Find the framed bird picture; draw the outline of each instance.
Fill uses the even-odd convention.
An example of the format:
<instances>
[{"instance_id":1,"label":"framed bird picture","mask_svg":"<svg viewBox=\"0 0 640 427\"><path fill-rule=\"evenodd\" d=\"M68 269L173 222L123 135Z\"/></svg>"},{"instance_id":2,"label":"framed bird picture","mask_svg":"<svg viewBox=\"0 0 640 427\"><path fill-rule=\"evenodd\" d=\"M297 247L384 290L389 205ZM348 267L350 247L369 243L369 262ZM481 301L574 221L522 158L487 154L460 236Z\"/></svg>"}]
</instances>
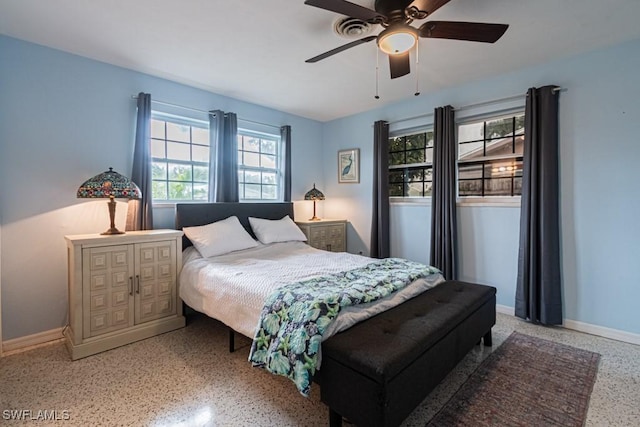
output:
<instances>
[{"instance_id":1,"label":"framed bird picture","mask_svg":"<svg viewBox=\"0 0 640 427\"><path fill-rule=\"evenodd\" d=\"M359 149L355 148L338 151L338 183L359 183Z\"/></svg>"}]
</instances>

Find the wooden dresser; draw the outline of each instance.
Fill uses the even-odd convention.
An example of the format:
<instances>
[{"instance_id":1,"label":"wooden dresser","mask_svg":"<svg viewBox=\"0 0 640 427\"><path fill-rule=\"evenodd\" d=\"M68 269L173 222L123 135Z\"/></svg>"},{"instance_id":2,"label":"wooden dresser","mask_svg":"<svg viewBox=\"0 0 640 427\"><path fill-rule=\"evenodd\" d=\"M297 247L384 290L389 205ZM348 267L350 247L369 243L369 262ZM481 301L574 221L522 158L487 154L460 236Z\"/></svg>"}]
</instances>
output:
<instances>
[{"instance_id":1,"label":"wooden dresser","mask_svg":"<svg viewBox=\"0 0 640 427\"><path fill-rule=\"evenodd\" d=\"M347 248L346 243L346 220L324 219L315 221L296 221L296 223L307 237L307 243L311 246L319 249L336 252L345 252Z\"/></svg>"},{"instance_id":2,"label":"wooden dresser","mask_svg":"<svg viewBox=\"0 0 640 427\"><path fill-rule=\"evenodd\" d=\"M182 265L182 231L170 230L129 231L125 234L108 236L98 234L66 236L68 256L69 325L65 332L66 341L73 360L185 326L185 319L182 313L182 305L178 297L177 278Z\"/></svg>"}]
</instances>

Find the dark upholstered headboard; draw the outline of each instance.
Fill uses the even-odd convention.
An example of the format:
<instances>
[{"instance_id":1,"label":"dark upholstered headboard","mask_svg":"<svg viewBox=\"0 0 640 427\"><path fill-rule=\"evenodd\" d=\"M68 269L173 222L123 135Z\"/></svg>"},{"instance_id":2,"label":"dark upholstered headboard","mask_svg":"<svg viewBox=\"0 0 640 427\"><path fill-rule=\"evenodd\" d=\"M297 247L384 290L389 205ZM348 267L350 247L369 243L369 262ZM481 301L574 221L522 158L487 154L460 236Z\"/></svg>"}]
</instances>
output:
<instances>
[{"instance_id":1,"label":"dark upholstered headboard","mask_svg":"<svg viewBox=\"0 0 640 427\"><path fill-rule=\"evenodd\" d=\"M202 203L176 204L175 228L181 231L183 227L198 226L205 225L217 221L222 220L234 215L238 217L241 223L248 232L255 238L248 220L248 216L269 219L280 219L287 215L293 219L293 203L287 202L283 203ZM183 249L191 245L191 242L185 237L183 237Z\"/></svg>"}]
</instances>

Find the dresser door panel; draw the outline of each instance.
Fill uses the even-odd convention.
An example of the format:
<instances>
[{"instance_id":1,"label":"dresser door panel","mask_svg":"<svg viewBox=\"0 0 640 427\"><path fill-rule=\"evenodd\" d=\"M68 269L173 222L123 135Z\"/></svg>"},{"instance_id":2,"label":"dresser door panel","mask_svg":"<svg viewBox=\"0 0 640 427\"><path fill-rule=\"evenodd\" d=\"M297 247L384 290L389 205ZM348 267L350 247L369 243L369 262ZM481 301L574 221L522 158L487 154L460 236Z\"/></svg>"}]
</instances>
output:
<instances>
[{"instance_id":1,"label":"dresser door panel","mask_svg":"<svg viewBox=\"0 0 640 427\"><path fill-rule=\"evenodd\" d=\"M172 314L176 298L176 246L175 241L163 241L135 245L135 256L138 273L135 297L135 324L168 316Z\"/></svg>"},{"instance_id":2,"label":"dresser door panel","mask_svg":"<svg viewBox=\"0 0 640 427\"><path fill-rule=\"evenodd\" d=\"M134 268L133 250L131 245L116 245L96 248L83 249L83 260L87 261L83 266L83 296L84 306L89 308L84 312L83 331L83 337L87 338L129 327L133 324L132 312L129 308L132 289L132 279Z\"/></svg>"},{"instance_id":3,"label":"dresser door panel","mask_svg":"<svg viewBox=\"0 0 640 427\"><path fill-rule=\"evenodd\" d=\"M322 225L311 227L310 231L309 242L310 245L316 248L329 251L340 252L345 251L344 244L344 224L338 224L336 225Z\"/></svg>"}]
</instances>

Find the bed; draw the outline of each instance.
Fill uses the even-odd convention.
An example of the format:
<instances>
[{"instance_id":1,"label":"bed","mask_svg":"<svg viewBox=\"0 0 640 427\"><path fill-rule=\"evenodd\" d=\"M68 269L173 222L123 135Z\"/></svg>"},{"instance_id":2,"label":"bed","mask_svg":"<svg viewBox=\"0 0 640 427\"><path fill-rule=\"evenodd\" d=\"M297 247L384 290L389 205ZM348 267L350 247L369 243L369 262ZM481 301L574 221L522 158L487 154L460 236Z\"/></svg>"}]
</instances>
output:
<instances>
[{"instance_id":1,"label":"bed","mask_svg":"<svg viewBox=\"0 0 640 427\"><path fill-rule=\"evenodd\" d=\"M314 277L334 274L342 271L360 268L372 262L370 258L347 253L328 252L313 248L302 241L289 241L261 245L204 259L190 242L184 242L183 267L180 277L182 285L180 291L181 298L190 307L222 322L236 331L252 339L266 299L273 291L283 285ZM343 307L324 335L328 337L358 322L401 303L444 281L442 275L434 269L433 273L374 303ZM291 204L259 204L259 214L262 218L279 220L290 213ZM235 211L242 224L246 216L238 214L238 208L245 209L252 207L244 203L236 206L226 204L203 206L209 212L220 212L224 220L231 209ZM184 208L179 206L180 225L184 228ZM255 238L253 227L244 227ZM188 209L194 209L197 205L189 205ZM217 218L217 214L206 220Z\"/></svg>"},{"instance_id":2,"label":"bed","mask_svg":"<svg viewBox=\"0 0 640 427\"><path fill-rule=\"evenodd\" d=\"M266 296L286 282L292 280L303 287L315 280L314 275L326 276L345 268L350 272L344 278L360 284L358 273L368 268L374 260L357 255L329 253L311 248L301 241L271 243L205 259L193 248L190 239L184 238L184 264L180 278L180 296L188 306L226 324L230 329L230 347L233 347L233 330L254 339L249 359L257 366L261 366L253 356L259 352L260 339L265 329ZM348 415L352 420L384 425L394 425L413 409L405 404L424 394L426 389L420 384L418 393L409 400L400 393L390 399L399 399L403 402L401 410L379 399L393 381L381 375L371 383L371 374L357 390L374 393L373 398L356 405L345 404L342 391L357 383L376 352L376 346L370 347L364 359L353 358L358 349L349 348L349 343L378 330L375 340L383 340L388 333L387 327L379 323L404 319L403 324L409 325L421 316L414 311L424 312L438 297L430 297L429 289L440 287L445 282L438 270L404 260L375 260L374 264L390 262L384 268L402 270L404 283L397 292L384 293L375 301L353 306L344 306L333 320L325 329L321 344L317 342L312 353L305 353L303 361L311 354L314 359L309 375L321 383L322 400L330 406L332 425L338 425L342 415ZM453 311L454 315L436 332L413 337L394 351L393 357L380 350L375 369L385 373L388 365L398 372L408 369L421 369L431 347L436 348L448 339L458 342L461 325L467 328L474 323L473 334L465 334L464 346L456 345L454 357L446 358L448 371L468 350L468 343L485 337L485 344L490 341L490 330L495 321L495 290L492 304L487 290L482 290L482 297L450 285L438 295L451 295L459 299L462 294L469 300ZM279 220L286 216L293 218L293 205L289 203L215 203L211 204L177 204L176 209L176 229L203 226L235 216L250 235L255 238L249 217ZM479 322L473 317L481 305L490 308L493 303L493 321L490 313L480 314L487 320ZM243 281L247 280L259 290L247 289L238 292L234 287L240 276ZM276 371L275 372L292 378L302 395L310 387L309 383ZM328 367L323 371L321 346L329 349L326 354ZM310 263L315 267L312 273L295 267ZM221 285L219 271L223 270L228 281ZM440 373L424 383L432 386L433 378L441 378ZM406 307L411 307L412 314L406 318ZM289 338L279 338L289 347ZM316 353L319 371L315 373ZM475 290L483 285L469 285ZM435 313L427 316L445 318ZM343 378L353 378L347 385Z\"/></svg>"}]
</instances>

